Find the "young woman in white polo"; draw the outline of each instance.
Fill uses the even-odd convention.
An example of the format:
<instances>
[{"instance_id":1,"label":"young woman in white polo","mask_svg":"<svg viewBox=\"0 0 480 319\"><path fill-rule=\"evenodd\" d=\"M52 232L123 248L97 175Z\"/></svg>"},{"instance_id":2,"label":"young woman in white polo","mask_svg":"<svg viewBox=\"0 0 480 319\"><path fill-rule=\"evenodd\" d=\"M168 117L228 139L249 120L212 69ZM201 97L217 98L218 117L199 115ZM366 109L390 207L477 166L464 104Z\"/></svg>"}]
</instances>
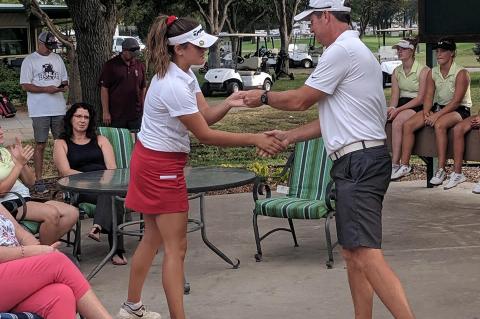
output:
<instances>
[{"instance_id":1,"label":"young woman in white polo","mask_svg":"<svg viewBox=\"0 0 480 319\"><path fill-rule=\"evenodd\" d=\"M419 62L415 58L415 51L417 43L417 39L407 38L399 41L393 48L397 49L398 57L403 63L395 69L392 76L391 97L388 112L388 120L392 122L392 178L394 178L396 172L400 166L400 161L402 142L403 124L409 119L417 113L422 111L423 107L423 101L426 89L426 78L429 68Z\"/></svg>"},{"instance_id":2,"label":"young woman in white polo","mask_svg":"<svg viewBox=\"0 0 480 319\"><path fill-rule=\"evenodd\" d=\"M171 318L185 319L183 300L184 270L184 260L187 244L186 238L188 203L186 184L183 171L190 150L189 131L195 135L201 143L223 146L241 146L254 145L271 154L284 148L282 143L274 138L263 134L238 134L212 130L209 126L222 118L232 106L243 106L243 91L230 96L219 106L210 109L201 91L198 82L190 66L204 64L206 51L218 38L206 33L196 21L186 18L159 16L151 27L147 40L148 53L147 57L155 72L146 96L141 130L131 160L130 182L126 199L126 206L145 215L145 233L133 257L132 261L127 301L122 306L118 318L159 318L159 314L146 311L140 300L143 284L157 251L163 246L164 250L162 280L169 308Z\"/></svg>"}]
</instances>

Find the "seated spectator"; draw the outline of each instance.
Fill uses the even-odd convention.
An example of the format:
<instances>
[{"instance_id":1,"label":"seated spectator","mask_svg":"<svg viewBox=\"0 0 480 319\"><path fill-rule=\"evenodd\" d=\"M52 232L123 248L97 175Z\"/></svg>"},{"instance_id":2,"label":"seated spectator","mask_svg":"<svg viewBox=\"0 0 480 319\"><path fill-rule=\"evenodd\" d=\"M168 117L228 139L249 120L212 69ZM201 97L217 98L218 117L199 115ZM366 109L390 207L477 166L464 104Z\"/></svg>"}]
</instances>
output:
<instances>
[{"instance_id":1,"label":"seated spectator","mask_svg":"<svg viewBox=\"0 0 480 319\"><path fill-rule=\"evenodd\" d=\"M423 101L426 89L426 78L429 68L424 65L419 63L415 58L415 51L417 44L417 40L408 38L399 41L393 48L397 49L398 57L403 63L394 70L392 78L390 106L388 109L388 120L393 121L392 126L392 177L400 167L400 159L402 143L403 129L403 124L409 119L417 113L422 111L423 107Z\"/></svg>"},{"instance_id":2,"label":"seated spectator","mask_svg":"<svg viewBox=\"0 0 480 319\"><path fill-rule=\"evenodd\" d=\"M72 206L62 202L51 200L44 203L31 201L30 190L24 185L33 186L35 182L35 175L33 171L26 163L33 157L33 148L29 145L23 146L18 137L15 144L10 149L0 146L0 193L13 192L17 192L25 199L27 211L25 219L41 223L39 233L40 242L45 245L49 245L55 243L74 226L78 219L78 209ZM12 214L18 206L15 217L19 220L23 214L22 202L15 194L6 194L0 197L0 201ZM0 126L0 145L3 145L4 141L3 129Z\"/></svg>"},{"instance_id":3,"label":"seated spectator","mask_svg":"<svg viewBox=\"0 0 480 319\"><path fill-rule=\"evenodd\" d=\"M90 287L89 283L75 265L63 254L56 250L57 244L49 245L41 245L35 237L22 228L4 207L0 204L0 280L2 284L2 296L0 300L0 312L33 312L47 319L75 319L77 311L86 318L112 319Z\"/></svg>"},{"instance_id":4,"label":"seated spectator","mask_svg":"<svg viewBox=\"0 0 480 319\"><path fill-rule=\"evenodd\" d=\"M446 163L446 155L448 139L447 136L447 130L466 118L470 116L470 108L472 104L470 94L470 80L468 71L454 62L456 51L456 45L454 41L448 38L444 38L435 45L438 65L428 72L427 79L427 88L424 103L423 112L415 114L404 124L403 133L401 162L402 166L392 175L392 179L398 179L411 173L411 168L409 162L414 143L414 132L419 129L427 125L435 128L435 133L439 168L429 183L436 185L441 185L446 177L445 167Z\"/></svg>"},{"instance_id":5,"label":"seated spectator","mask_svg":"<svg viewBox=\"0 0 480 319\"><path fill-rule=\"evenodd\" d=\"M462 165L465 146L465 134L469 132L472 128L480 128L480 111L476 116L471 116L465 119L454 126L453 131L454 165L454 172L450 175L450 179L444 188L446 190L455 187L466 180L466 178L462 172ZM472 192L476 194L480 194L480 180L475 186Z\"/></svg>"},{"instance_id":6,"label":"seated spectator","mask_svg":"<svg viewBox=\"0 0 480 319\"><path fill-rule=\"evenodd\" d=\"M54 160L61 176L65 176L79 173L116 168L115 158L113 149L108 139L101 135L97 135L95 121L95 112L94 107L86 103L77 103L72 105L66 114L64 121L64 132L59 139L55 140L54 149ZM109 234L109 242L111 248L112 242L111 232L112 226L112 197L103 195L99 196L88 194L81 194L77 202L87 202L96 204L96 209L94 217L93 226L89 234L90 238L100 242L100 232ZM118 248L116 253L112 259L112 263L116 265L124 265L128 263L124 254L123 237L119 237ZM121 223L123 216L119 216L118 222Z\"/></svg>"}]
</instances>

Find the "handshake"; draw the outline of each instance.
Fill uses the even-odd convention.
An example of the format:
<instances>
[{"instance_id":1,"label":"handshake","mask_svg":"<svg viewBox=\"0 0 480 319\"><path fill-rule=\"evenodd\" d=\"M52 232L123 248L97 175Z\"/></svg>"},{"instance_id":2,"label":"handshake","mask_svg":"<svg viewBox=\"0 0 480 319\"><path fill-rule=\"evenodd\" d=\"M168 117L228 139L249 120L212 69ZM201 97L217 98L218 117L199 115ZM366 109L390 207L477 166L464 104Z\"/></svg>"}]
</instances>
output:
<instances>
[{"instance_id":1,"label":"handshake","mask_svg":"<svg viewBox=\"0 0 480 319\"><path fill-rule=\"evenodd\" d=\"M292 141L288 139L288 132L277 130L273 130L258 134L255 134L255 138L254 143L257 148L257 155L264 157L269 157L285 150ZM265 92L262 90L251 90L249 91L242 91L236 92L229 96L226 100L227 105L234 107L248 107L252 108L262 106L261 95Z\"/></svg>"}]
</instances>

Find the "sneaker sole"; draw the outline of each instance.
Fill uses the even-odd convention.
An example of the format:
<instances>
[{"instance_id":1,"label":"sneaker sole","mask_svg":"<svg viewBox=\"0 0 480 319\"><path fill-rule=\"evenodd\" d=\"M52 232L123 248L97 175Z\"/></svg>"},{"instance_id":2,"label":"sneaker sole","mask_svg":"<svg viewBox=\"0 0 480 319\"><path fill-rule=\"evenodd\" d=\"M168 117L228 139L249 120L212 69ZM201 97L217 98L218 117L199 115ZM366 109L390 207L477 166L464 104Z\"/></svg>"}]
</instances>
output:
<instances>
[{"instance_id":1,"label":"sneaker sole","mask_svg":"<svg viewBox=\"0 0 480 319\"><path fill-rule=\"evenodd\" d=\"M447 190L453 188L466 181L467 180L464 180L460 182L455 185L450 187L444 186L444 190Z\"/></svg>"},{"instance_id":2,"label":"sneaker sole","mask_svg":"<svg viewBox=\"0 0 480 319\"><path fill-rule=\"evenodd\" d=\"M391 178L391 181L397 181L412 174L413 172L410 171L410 172L406 174L399 177L393 178Z\"/></svg>"}]
</instances>

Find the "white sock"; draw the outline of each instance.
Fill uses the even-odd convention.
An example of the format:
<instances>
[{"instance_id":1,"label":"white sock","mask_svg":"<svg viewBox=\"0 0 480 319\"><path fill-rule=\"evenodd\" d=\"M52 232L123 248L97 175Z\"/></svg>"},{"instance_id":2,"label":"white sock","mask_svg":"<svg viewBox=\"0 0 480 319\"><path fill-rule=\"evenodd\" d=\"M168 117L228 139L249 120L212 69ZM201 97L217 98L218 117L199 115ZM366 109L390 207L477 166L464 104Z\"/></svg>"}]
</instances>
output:
<instances>
[{"instance_id":1,"label":"white sock","mask_svg":"<svg viewBox=\"0 0 480 319\"><path fill-rule=\"evenodd\" d=\"M143 306L143 305L142 301L136 302L138 303L133 303L128 301L127 300L124 304L134 311L139 309L139 308Z\"/></svg>"}]
</instances>

